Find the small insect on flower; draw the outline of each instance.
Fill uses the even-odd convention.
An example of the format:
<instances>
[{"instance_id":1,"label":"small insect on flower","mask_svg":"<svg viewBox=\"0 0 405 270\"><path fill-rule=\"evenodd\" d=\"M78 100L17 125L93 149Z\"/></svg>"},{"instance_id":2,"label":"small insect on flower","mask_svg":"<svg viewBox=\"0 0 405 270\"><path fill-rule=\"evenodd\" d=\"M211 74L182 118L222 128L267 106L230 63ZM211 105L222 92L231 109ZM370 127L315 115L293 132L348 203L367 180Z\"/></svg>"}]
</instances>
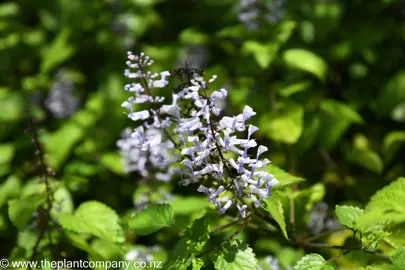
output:
<instances>
[{"instance_id":1,"label":"small insect on flower","mask_svg":"<svg viewBox=\"0 0 405 270\"><path fill-rule=\"evenodd\" d=\"M203 69L201 70L194 68L188 68L186 62L186 68L184 68L174 69L171 73L170 71L171 76L173 76L182 81L184 80L184 75L186 75L189 77L187 78L192 78L193 76L191 75L196 74L200 76L204 76L203 74L204 70Z\"/></svg>"}]
</instances>

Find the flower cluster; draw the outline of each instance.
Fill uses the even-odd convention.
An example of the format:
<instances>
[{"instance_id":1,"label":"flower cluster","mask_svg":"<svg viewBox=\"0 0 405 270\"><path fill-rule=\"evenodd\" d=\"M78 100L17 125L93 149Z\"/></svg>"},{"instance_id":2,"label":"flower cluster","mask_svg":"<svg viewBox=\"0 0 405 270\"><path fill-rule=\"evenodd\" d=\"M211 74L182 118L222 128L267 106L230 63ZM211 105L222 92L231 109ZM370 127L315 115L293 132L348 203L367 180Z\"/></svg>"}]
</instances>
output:
<instances>
[{"instance_id":1,"label":"flower cluster","mask_svg":"<svg viewBox=\"0 0 405 270\"><path fill-rule=\"evenodd\" d=\"M282 20L284 16L285 10L284 8L285 0L272 0L268 1L264 0L241 0L238 7L238 17L241 22L246 25L247 28L251 30L259 28L261 21L266 22L272 23L276 23Z\"/></svg>"},{"instance_id":2,"label":"flower cluster","mask_svg":"<svg viewBox=\"0 0 405 270\"><path fill-rule=\"evenodd\" d=\"M181 70L180 77L186 74L187 80L172 95L172 104L162 104L166 98L152 95L152 89L165 87L168 83L166 79L171 73L165 71L160 73L160 80L154 80L159 76L157 73L145 72L145 68L153 63L149 58L143 55L135 56L129 53L128 67L136 69L136 72L125 71L125 75L130 78L142 80L144 84L136 83L126 85L125 89L136 94L121 105L129 110L128 117L135 121L142 120L143 124L134 130L129 139L129 132L126 140L118 143L121 149L135 151L137 157L132 160L133 168L142 174L147 175L147 163L160 170L177 162L183 165L181 184L187 185L193 183L200 183L198 191L206 194L208 200L218 207L218 211L222 214L234 204L240 212L241 217L245 217L249 201L253 202L255 207L260 207L262 200L270 195L272 186L279 182L272 175L264 171L265 165L269 163L269 159L260 159L261 154L268 150L266 146L258 145L251 135L259 129L255 126L246 124L247 120L256 114L251 107L245 106L242 113L233 117L225 116L220 118L221 109L219 105L228 95L227 89L211 90L210 86L216 79L215 75L206 82L201 73L193 69ZM142 103L159 104L159 109L133 110L133 105ZM246 137L240 138L239 133L247 133ZM126 157L130 160L133 154L129 153ZM251 151L256 148L256 153L252 156ZM160 155L159 159L153 159L156 154ZM167 156L162 152L169 153L171 149L171 154ZM177 155L172 154L175 150L179 151Z\"/></svg>"},{"instance_id":3,"label":"flower cluster","mask_svg":"<svg viewBox=\"0 0 405 270\"><path fill-rule=\"evenodd\" d=\"M175 172L174 168L167 168L169 163L170 164L176 161L176 160L170 152L174 143L162 140L162 135L160 129L150 128L146 130L146 134L143 126L139 126L134 133L130 128L126 128L122 133L121 139L117 141L117 145L120 149L120 152L123 158L124 167L126 172L137 172L144 177L150 176L150 170L156 169L154 176L155 179L166 182L170 181L171 177ZM140 140L145 140L144 144L140 143ZM135 134L134 137L130 135Z\"/></svg>"},{"instance_id":4,"label":"flower cluster","mask_svg":"<svg viewBox=\"0 0 405 270\"><path fill-rule=\"evenodd\" d=\"M127 63L128 67L137 71L133 73L130 69L125 69L125 76L137 82L125 85L125 90L135 94L131 96L121 105L129 110L128 117L134 121L142 122L133 132L129 129L123 131L122 138L116 143L124 157L124 164L127 171L135 171L139 173L144 177L148 177L151 171L155 172L154 178L163 181L169 181L176 170L173 168L168 168L170 164L174 163L176 160L173 150L174 146L173 142L164 137L164 132L172 123L169 117L162 119L160 115L159 109L150 108L143 110L135 111L134 107L140 104L159 105L163 107L161 104L166 98L152 95L152 90L166 87L168 83L165 77L170 76L170 72L161 72L160 79L156 80L159 74L150 72L144 72L145 68L153 64L153 61L143 54L136 56L128 52L128 59Z\"/></svg>"}]
</instances>

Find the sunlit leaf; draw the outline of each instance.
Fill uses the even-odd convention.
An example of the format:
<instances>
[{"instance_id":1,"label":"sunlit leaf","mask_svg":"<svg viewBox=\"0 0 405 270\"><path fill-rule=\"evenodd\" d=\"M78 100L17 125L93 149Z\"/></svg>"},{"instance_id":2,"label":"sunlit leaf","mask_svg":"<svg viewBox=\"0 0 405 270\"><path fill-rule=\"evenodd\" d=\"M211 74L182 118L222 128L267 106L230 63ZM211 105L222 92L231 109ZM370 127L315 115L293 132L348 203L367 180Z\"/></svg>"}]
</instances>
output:
<instances>
[{"instance_id":1,"label":"sunlit leaf","mask_svg":"<svg viewBox=\"0 0 405 270\"><path fill-rule=\"evenodd\" d=\"M310 51L305 50L301 49L290 49L283 53L283 58L286 63L289 67L299 69L311 73L317 77L323 82L326 78L328 67L325 61L321 57Z\"/></svg>"}]
</instances>

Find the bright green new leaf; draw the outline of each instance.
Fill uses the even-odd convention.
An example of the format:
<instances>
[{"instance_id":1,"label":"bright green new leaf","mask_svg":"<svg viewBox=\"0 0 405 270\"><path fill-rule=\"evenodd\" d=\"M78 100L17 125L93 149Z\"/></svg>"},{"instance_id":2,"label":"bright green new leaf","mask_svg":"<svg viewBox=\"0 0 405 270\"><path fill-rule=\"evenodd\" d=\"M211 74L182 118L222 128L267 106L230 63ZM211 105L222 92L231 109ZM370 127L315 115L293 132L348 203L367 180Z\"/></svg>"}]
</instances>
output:
<instances>
[{"instance_id":1,"label":"bright green new leaf","mask_svg":"<svg viewBox=\"0 0 405 270\"><path fill-rule=\"evenodd\" d=\"M357 222L357 224L364 225L372 224L381 222L388 221L399 223L405 222L405 178L401 177L387 186L380 190L374 195L371 197L370 202L366 205L364 214L361 216Z\"/></svg>"},{"instance_id":2,"label":"bright green new leaf","mask_svg":"<svg viewBox=\"0 0 405 270\"><path fill-rule=\"evenodd\" d=\"M32 217L33 212L45 201L45 194L33 194L33 195L21 198L22 199L15 199L8 201L8 213L9 217L12 222L19 230L23 230L24 228Z\"/></svg>"},{"instance_id":3,"label":"bright green new leaf","mask_svg":"<svg viewBox=\"0 0 405 270\"><path fill-rule=\"evenodd\" d=\"M214 254L215 257L214 262L215 269L226 270L255 270L259 269L258 262L252 249L245 243L239 240L231 240L222 244L221 248L222 249Z\"/></svg>"},{"instance_id":4,"label":"bright green new leaf","mask_svg":"<svg viewBox=\"0 0 405 270\"><path fill-rule=\"evenodd\" d=\"M124 240L123 230L121 226L119 217L113 209L97 201L88 201L81 204L77 209L74 214L61 213L57 217L60 224L64 229L73 231L79 233L85 233L94 235L108 241L122 243Z\"/></svg>"},{"instance_id":5,"label":"bright green new leaf","mask_svg":"<svg viewBox=\"0 0 405 270\"><path fill-rule=\"evenodd\" d=\"M13 159L15 151L15 148L13 144L4 144L0 145L0 166L8 164Z\"/></svg>"},{"instance_id":6,"label":"bright green new leaf","mask_svg":"<svg viewBox=\"0 0 405 270\"><path fill-rule=\"evenodd\" d=\"M343 206L336 205L335 211L336 215L337 216L340 223L341 224L349 228L353 229L357 229L355 225L356 221L364 212L364 210L357 207L351 206L347 206L343 205Z\"/></svg>"},{"instance_id":7,"label":"bright green new leaf","mask_svg":"<svg viewBox=\"0 0 405 270\"><path fill-rule=\"evenodd\" d=\"M70 29L64 28L58 35L53 42L53 43L48 46L42 53L41 72L46 73L48 72L58 65L62 63L72 56L75 51L73 46L68 43L68 41L70 34Z\"/></svg>"},{"instance_id":8,"label":"bright green new leaf","mask_svg":"<svg viewBox=\"0 0 405 270\"><path fill-rule=\"evenodd\" d=\"M360 166L376 173L379 174L383 171L383 163L381 159L378 154L371 150L365 149L351 148L346 154L347 159L352 162Z\"/></svg>"},{"instance_id":9,"label":"bright green new leaf","mask_svg":"<svg viewBox=\"0 0 405 270\"><path fill-rule=\"evenodd\" d=\"M273 186L272 190L278 189L294 184L299 183L305 180L305 179L301 177L295 176L285 171L277 166L272 164L269 164L265 166L264 171L265 171L273 175L279 182L279 183Z\"/></svg>"},{"instance_id":10,"label":"bright green new leaf","mask_svg":"<svg viewBox=\"0 0 405 270\"><path fill-rule=\"evenodd\" d=\"M19 7L17 3L9 2L5 3L0 4L0 18L3 17L15 16L16 15L19 13Z\"/></svg>"},{"instance_id":11,"label":"bright green new leaf","mask_svg":"<svg viewBox=\"0 0 405 270\"><path fill-rule=\"evenodd\" d=\"M266 205L266 209L274 219L280 227L281 230L283 234L286 239L289 239L287 233L286 228L286 224L284 214L284 212L281 200L278 196L278 195L273 193L271 196L265 199Z\"/></svg>"},{"instance_id":12,"label":"bright green new leaf","mask_svg":"<svg viewBox=\"0 0 405 270\"><path fill-rule=\"evenodd\" d=\"M382 230L377 227L370 226L366 226L359 229L361 230L359 231L363 230L361 241L363 246L369 249L376 249L379 242L384 239L385 240L389 235L390 237L391 233Z\"/></svg>"},{"instance_id":13,"label":"bright green new leaf","mask_svg":"<svg viewBox=\"0 0 405 270\"><path fill-rule=\"evenodd\" d=\"M401 247L403 248L398 249L396 253L391 257L391 260L394 265L396 269L405 269L405 247Z\"/></svg>"},{"instance_id":14,"label":"bright green new leaf","mask_svg":"<svg viewBox=\"0 0 405 270\"><path fill-rule=\"evenodd\" d=\"M62 213L66 213L71 214L74 212L74 205L72 196L67 188L62 186L63 187L58 188L54 193L54 199L53 204L54 206L51 213L54 215L58 215Z\"/></svg>"},{"instance_id":15,"label":"bright green new leaf","mask_svg":"<svg viewBox=\"0 0 405 270\"><path fill-rule=\"evenodd\" d=\"M191 262L192 266L191 270L200 270L205 265L203 260L200 258L193 258Z\"/></svg>"},{"instance_id":16,"label":"bright green new leaf","mask_svg":"<svg viewBox=\"0 0 405 270\"><path fill-rule=\"evenodd\" d=\"M292 144L296 143L302 133L303 129L303 120L304 110L302 106L295 104L290 104L279 114L264 114L260 119L260 126L261 130L267 137L276 141Z\"/></svg>"},{"instance_id":17,"label":"bright green new leaf","mask_svg":"<svg viewBox=\"0 0 405 270\"><path fill-rule=\"evenodd\" d=\"M296 270L337 270L336 264L333 262L327 262L321 255L313 253L312 253L303 257L297 264L294 268Z\"/></svg>"},{"instance_id":18,"label":"bright green new leaf","mask_svg":"<svg viewBox=\"0 0 405 270\"><path fill-rule=\"evenodd\" d=\"M325 81L328 69L328 67L326 63L321 57L310 51L305 50L301 49L290 49L283 53L283 58L286 63L289 67L299 69L311 73L320 79L321 81Z\"/></svg>"},{"instance_id":19,"label":"bright green new leaf","mask_svg":"<svg viewBox=\"0 0 405 270\"><path fill-rule=\"evenodd\" d=\"M8 177L6 181L1 184L0 185L0 208L5 204L7 200L11 198L16 197L19 195L21 188L21 180L14 175L12 175Z\"/></svg>"},{"instance_id":20,"label":"bright green new leaf","mask_svg":"<svg viewBox=\"0 0 405 270\"><path fill-rule=\"evenodd\" d=\"M23 96L12 91L6 88L0 88L0 103L3 110L8 113L0 114L0 131L4 130L7 131L6 126L9 128L10 127L3 122L5 122L8 124L15 121L19 120L24 114L24 100Z\"/></svg>"},{"instance_id":21,"label":"bright green new leaf","mask_svg":"<svg viewBox=\"0 0 405 270\"><path fill-rule=\"evenodd\" d=\"M153 205L145 209L138 213L135 217L130 220L128 224L130 229L135 233L141 235L147 235L155 232L165 227L168 227L172 225L174 214L173 210L171 206L167 204L156 204L158 205Z\"/></svg>"},{"instance_id":22,"label":"bright green new leaf","mask_svg":"<svg viewBox=\"0 0 405 270\"><path fill-rule=\"evenodd\" d=\"M209 206L209 202L207 201L206 197L202 197L190 196L185 197L181 196L175 196L174 200L170 201L170 205L172 206L174 214L179 215L184 215L197 212L201 212Z\"/></svg>"},{"instance_id":23,"label":"bright green new leaf","mask_svg":"<svg viewBox=\"0 0 405 270\"><path fill-rule=\"evenodd\" d=\"M392 246L396 248L400 248L405 246L405 224L403 223L401 224L396 226L396 227L393 233L386 237L385 238L384 240L390 244Z\"/></svg>"}]
</instances>

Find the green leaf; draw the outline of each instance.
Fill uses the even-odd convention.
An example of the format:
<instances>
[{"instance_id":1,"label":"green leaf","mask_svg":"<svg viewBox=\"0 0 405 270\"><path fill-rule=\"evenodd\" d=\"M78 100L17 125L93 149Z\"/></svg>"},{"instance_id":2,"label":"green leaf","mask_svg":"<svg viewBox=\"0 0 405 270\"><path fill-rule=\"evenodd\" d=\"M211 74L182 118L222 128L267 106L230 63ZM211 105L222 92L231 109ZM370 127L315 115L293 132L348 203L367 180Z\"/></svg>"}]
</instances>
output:
<instances>
[{"instance_id":1,"label":"green leaf","mask_svg":"<svg viewBox=\"0 0 405 270\"><path fill-rule=\"evenodd\" d=\"M239 25L228 26L220 30L216 33L216 36L220 38L242 38L246 31L246 29L243 25L237 24Z\"/></svg>"},{"instance_id":2,"label":"green leaf","mask_svg":"<svg viewBox=\"0 0 405 270\"><path fill-rule=\"evenodd\" d=\"M65 239L64 240L70 245L80 250L84 251L94 260L106 260L106 258L104 258L96 251L91 248L88 243L86 239L80 235L78 235L68 231L66 231L64 235L65 235Z\"/></svg>"},{"instance_id":3,"label":"green leaf","mask_svg":"<svg viewBox=\"0 0 405 270\"><path fill-rule=\"evenodd\" d=\"M284 108L283 112L275 114L264 114L260 119L259 123L261 130L267 137L276 141L292 144L296 143L302 133L303 129L303 119L304 111L303 107L297 104L289 104Z\"/></svg>"},{"instance_id":4,"label":"green leaf","mask_svg":"<svg viewBox=\"0 0 405 270\"><path fill-rule=\"evenodd\" d=\"M337 100L326 99L328 100L323 100L320 104L320 109L328 114L339 118L343 118L348 120L351 122L360 124L364 122L360 114L358 114L356 110L353 109L348 105L342 102L336 101Z\"/></svg>"},{"instance_id":5,"label":"green leaf","mask_svg":"<svg viewBox=\"0 0 405 270\"><path fill-rule=\"evenodd\" d=\"M281 230L283 234L286 239L289 239L287 233L286 228L286 224L284 214L284 212L281 200L277 194L278 193L273 193L271 196L265 199L266 204L266 208L265 208L271 215L280 227Z\"/></svg>"},{"instance_id":6,"label":"green leaf","mask_svg":"<svg viewBox=\"0 0 405 270\"><path fill-rule=\"evenodd\" d=\"M48 72L58 65L65 61L74 54L74 49L72 45L68 44L68 40L70 35L70 30L64 28L58 35L55 39L42 53L41 72L46 73Z\"/></svg>"},{"instance_id":7,"label":"green leaf","mask_svg":"<svg viewBox=\"0 0 405 270\"><path fill-rule=\"evenodd\" d=\"M405 122L405 102L402 102L399 104L392 110L391 117L394 121L401 122Z\"/></svg>"},{"instance_id":8,"label":"green leaf","mask_svg":"<svg viewBox=\"0 0 405 270\"><path fill-rule=\"evenodd\" d=\"M209 240L211 231L209 223L207 217L202 217L202 218L194 220L193 224L187 228L184 235L176 245L171 255L171 257L168 263L165 267L165 269L187 269L187 267L191 265L193 269L200 269L204 265L203 261L195 256L202 252L204 247Z\"/></svg>"},{"instance_id":9,"label":"green leaf","mask_svg":"<svg viewBox=\"0 0 405 270\"><path fill-rule=\"evenodd\" d=\"M167 204L156 204L158 205L153 205L145 209L140 212L133 218L128 223L129 227L134 233L142 235L147 235L155 232L165 227L168 227L172 225L174 215L173 210L171 206Z\"/></svg>"},{"instance_id":10,"label":"green leaf","mask_svg":"<svg viewBox=\"0 0 405 270\"><path fill-rule=\"evenodd\" d=\"M211 231L209 221L207 217L202 217L202 218L194 220L193 224L189 227L187 228L185 232L185 236L187 239L186 243L188 244L187 249L192 253L197 253L201 252L208 241L209 240Z\"/></svg>"},{"instance_id":11,"label":"green leaf","mask_svg":"<svg viewBox=\"0 0 405 270\"><path fill-rule=\"evenodd\" d=\"M254 270L259 269L258 262L252 249L245 243L239 240L231 240L227 241L221 245L221 251L214 253L215 258L214 263L215 269L228 270Z\"/></svg>"},{"instance_id":12,"label":"green leaf","mask_svg":"<svg viewBox=\"0 0 405 270\"><path fill-rule=\"evenodd\" d=\"M289 67L299 69L311 73L320 79L321 81L325 81L328 69L326 62L320 57L313 52L301 49L290 49L285 51L283 55L284 60Z\"/></svg>"},{"instance_id":13,"label":"green leaf","mask_svg":"<svg viewBox=\"0 0 405 270\"><path fill-rule=\"evenodd\" d=\"M305 179L301 177L295 176L285 171L277 166L272 164L269 164L265 166L264 171L268 172L274 176L279 182L280 183L278 183L272 187L272 190L278 189L294 184L299 183L305 180Z\"/></svg>"},{"instance_id":14,"label":"green leaf","mask_svg":"<svg viewBox=\"0 0 405 270\"><path fill-rule=\"evenodd\" d=\"M122 176L125 175L125 171L124 166L122 162L122 157L120 154L116 153L105 153L101 156L100 160L101 164L106 168L115 173Z\"/></svg>"},{"instance_id":15,"label":"green leaf","mask_svg":"<svg viewBox=\"0 0 405 270\"><path fill-rule=\"evenodd\" d=\"M190 266L191 265L194 258L194 254L193 256L189 250L188 251L187 239L183 237L179 241L174 248L169 261L164 267L164 269L173 270L186 270L188 266Z\"/></svg>"},{"instance_id":16,"label":"green leaf","mask_svg":"<svg viewBox=\"0 0 405 270\"><path fill-rule=\"evenodd\" d=\"M10 91L6 88L0 88L0 103L4 111L8 111L6 112L8 113L0 114L0 131L2 131L6 126L10 128L9 126L4 124L7 123L14 122L20 119L24 114L24 100L23 96L12 91Z\"/></svg>"},{"instance_id":17,"label":"green leaf","mask_svg":"<svg viewBox=\"0 0 405 270\"><path fill-rule=\"evenodd\" d=\"M9 3L4 3L0 4L0 18L3 17L15 16L16 15L19 13L19 8L18 4L11 2L7 2Z\"/></svg>"},{"instance_id":18,"label":"green leaf","mask_svg":"<svg viewBox=\"0 0 405 270\"><path fill-rule=\"evenodd\" d=\"M269 41L265 43L260 43L255 40L248 40L243 44L242 49L242 53L246 55L253 55L256 61L262 69L268 68L278 55L278 53L282 45L288 41L297 25L295 21L282 21L274 30Z\"/></svg>"},{"instance_id":19,"label":"green leaf","mask_svg":"<svg viewBox=\"0 0 405 270\"><path fill-rule=\"evenodd\" d=\"M380 174L383 170L383 163L381 159L378 154L371 150L367 149L365 149L351 148L346 154L346 158L350 161L360 166L378 174Z\"/></svg>"},{"instance_id":20,"label":"green leaf","mask_svg":"<svg viewBox=\"0 0 405 270\"><path fill-rule=\"evenodd\" d=\"M179 36L179 39L182 44L191 44L195 45L208 43L206 42L209 41L209 37L195 29L191 28L187 28L182 31Z\"/></svg>"},{"instance_id":21,"label":"green leaf","mask_svg":"<svg viewBox=\"0 0 405 270\"><path fill-rule=\"evenodd\" d=\"M357 222L358 224L363 225L372 224L381 222L388 221L399 223L405 222L405 178L401 177L394 181L390 184L377 192L376 194L371 197L370 202L366 205L364 214L359 219Z\"/></svg>"},{"instance_id":22,"label":"green leaf","mask_svg":"<svg viewBox=\"0 0 405 270\"><path fill-rule=\"evenodd\" d=\"M33 212L42 204L44 203L45 199L44 194L35 194L19 199L15 199L8 201L8 213L9 217L12 222L19 230L23 230L24 228L32 217Z\"/></svg>"},{"instance_id":23,"label":"green leaf","mask_svg":"<svg viewBox=\"0 0 405 270\"><path fill-rule=\"evenodd\" d=\"M174 200L169 201L171 206L172 206L174 214L177 215L185 215L197 212L201 212L209 206L209 202L207 201L206 197L202 197L190 196L185 197L181 196L175 196Z\"/></svg>"},{"instance_id":24,"label":"green leaf","mask_svg":"<svg viewBox=\"0 0 405 270\"><path fill-rule=\"evenodd\" d=\"M192 265L192 270L200 270L205 265L203 260L200 258L193 258L191 263Z\"/></svg>"},{"instance_id":25,"label":"green leaf","mask_svg":"<svg viewBox=\"0 0 405 270\"><path fill-rule=\"evenodd\" d=\"M84 233L91 234L105 240L112 242L117 242L121 243L125 240L123 234L123 230L119 223L120 221L118 216L115 211L106 205L97 201L88 201L81 204L77 209L74 214L61 213L57 218L60 224L64 229L73 231L79 233Z\"/></svg>"},{"instance_id":26,"label":"green leaf","mask_svg":"<svg viewBox=\"0 0 405 270\"><path fill-rule=\"evenodd\" d=\"M312 253L303 257L297 264L294 268L296 270L336 270L337 268L335 263L333 262L327 262L321 255L313 253Z\"/></svg>"},{"instance_id":27,"label":"green leaf","mask_svg":"<svg viewBox=\"0 0 405 270\"><path fill-rule=\"evenodd\" d=\"M281 96L284 97L288 97L296 93L298 93L306 90L313 84L309 81L302 81L304 82L295 83L287 86L280 89L277 89L277 93Z\"/></svg>"},{"instance_id":28,"label":"green leaf","mask_svg":"<svg viewBox=\"0 0 405 270\"><path fill-rule=\"evenodd\" d=\"M405 246L405 223L404 223L397 225L393 231L393 233L383 239L387 242L392 246L396 248L400 248Z\"/></svg>"},{"instance_id":29,"label":"green leaf","mask_svg":"<svg viewBox=\"0 0 405 270\"><path fill-rule=\"evenodd\" d=\"M7 180L0 185L0 208L5 204L7 200L11 198L16 197L19 195L21 188L21 180L16 177L17 176L12 175L7 178Z\"/></svg>"},{"instance_id":30,"label":"green leaf","mask_svg":"<svg viewBox=\"0 0 405 270\"><path fill-rule=\"evenodd\" d=\"M47 160L51 168L57 170L63 163L68 157L73 147L84 135L83 129L76 125L70 122L68 122L59 129L52 134L49 135L49 139L45 147L47 152L49 153L48 160Z\"/></svg>"},{"instance_id":31,"label":"green leaf","mask_svg":"<svg viewBox=\"0 0 405 270\"><path fill-rule=\"evenodd\" d=\"M396 253L391 257L391 261L394 265L396 269L405 269L405 247L401 247L403 248L398 249Z\"/></svg>"},{"instance_id":32,"label":"green leaf","mask_svg":"<svg viewBox=\"0 0 405 270\"><path fill-rule=\"evenodd\" d=\"M4 173L0 172L0 176L4 175L2 174L7 174L9 170L9 164L12 160L14 156L15 150L15 148L13 144L4 144L0 145L0 168L3 167L4 169Z\"/></svg>"},{"instance_id":33,"label":"green leaf","mask_svg":"<svg viewBox=\"0 0 405 270\"><path fill-rule=\"evenodd\" d=\"M311 186L311 187L298 192L294 193L295 200L298 207L303 207L305 211L310 211L315 203L320 201L324 198L325 194L325 187L322 183L318 183Z\"/></svg>"},{"instance_id":34,"label":"green leaf","mask_svg":"<svg viewBox=\"0 0 405 270\"><path fill-rule=\"evenodd\" d=\"M269 67L271 62L272 62L276 55L276 51L278 51L274 45L275 44L266 44L260 43L254 40L249 40L244 43L242 48L242 52L246 54L253 54L254 57L262 69L265 69Z\"/></svg>"},{"instance_id":35,"label":"green leaf","mask_svg":"<svg viewBox=\"0 0 405 270\"><path fill-rule=\"evenodd\" d=\"M305 254L302 250L298 250L294 248L288 247L280 247L280 248L277 252L276 259L278 260L280 267L287 268L287 269L290 267L295 265Z\"/></svg>"},{"instance_id":36,"label":"green leaf","mask_svg":"<svg viewBox=\"0 0 405 270\"><path fill-rule=\"evenodd\" d=\"M302 134L297 142L293 147L294 151L297 155L297 156L301 155L311 147L316 141L318 136L317 137L320 127L320 118L318 114L305 113L304 120L304 128Z\"/></svg>"},{"instance_id":37,"label":"green leaf","mask_svg":"<svg viewBox=\"0 0 405 270\"><path fill-rule=\"evenodd\" d=\"M51 212L52 214L56 216L62 213L66 213L71 214L74 212L74 205L72 196L67 188L62 186L63 187L58 188L54 193L53 208Z\"/></svg>"},{"instance_id":38,"label":"green leaf","mask_svg":"<svg viewBox=\"0 0 405 270\"><path fill-rule=\"evenodd\" d=\"M90 96L87 100L84 110L77 111L74 116L60 128L52 134L47 135L46 151L49 155L47 161L49 165L53 170L57 170L70 155L74 147L94 125L102 113L103 98L98 92L97 94Z\"/></svg>"},{"instance_id":39,"label":"green leaf","mask_svg":"<svg viewBox=\"0 0 405 270\"><path fill-rule=\"evenodd\" d=\"M397 73L391 78L388 81L386 85L380 92L380 94L377 99L377 105L376 112L380 117L384 117L389 116L395 107L401 103L401 101L405 100L405 69Z\"/></svg>"},{"instance_id":40,"label":"green leaf","mask_svg":"<svg viewBox=\"0 0 405 270\"><path fill-rule=\"evenodd\" d=\"M345 103L340 102L333 100L325 100L320 103L320 108L322 113L320 114L321 118L320 128L318 138L320 144L327 150L329 150L334 147L352 123L363 123L363 120L359 114Z\"/></svg>"},{"instance_id":41,"label":"green leaf","mask_svg":"<svg viewBox=\"0 0 405 270\"><path fill-rule=\"evenodd\" d=\"M369 249L376 249L379 242L384 239L391 235L391 232L387 232L378 228L379 227L368 226L364 226L366 227L360 227L360 231L361 229L363 231L361 240L363 246Z\"/></svg>"},{"instance_id":42,"label":"green leaf","mask_svg":"<svg viewBox=\"0 0 405 270\"><path fill-rule=\"evenodd\" d=\"M352 229L358 229L355 225L356 221L364 212L364 210L357 207L351 206L347 206L343 205L343 206L336 205L335 211L336 215L337 216L340 223L345 226Z\"/></svg>"},{"instance_id":43,"label":"green leaf","mask_svg":"<svg viewBox=\"0 0 405 270\"><path fill-rule=\"evenodd\" d=\"M396 153L405 142L405 132L403 131L392 131L386 135L384 139L383 144L382 150L385 163L387 163L393 158Z\"/></svg>"}]
</instances>

